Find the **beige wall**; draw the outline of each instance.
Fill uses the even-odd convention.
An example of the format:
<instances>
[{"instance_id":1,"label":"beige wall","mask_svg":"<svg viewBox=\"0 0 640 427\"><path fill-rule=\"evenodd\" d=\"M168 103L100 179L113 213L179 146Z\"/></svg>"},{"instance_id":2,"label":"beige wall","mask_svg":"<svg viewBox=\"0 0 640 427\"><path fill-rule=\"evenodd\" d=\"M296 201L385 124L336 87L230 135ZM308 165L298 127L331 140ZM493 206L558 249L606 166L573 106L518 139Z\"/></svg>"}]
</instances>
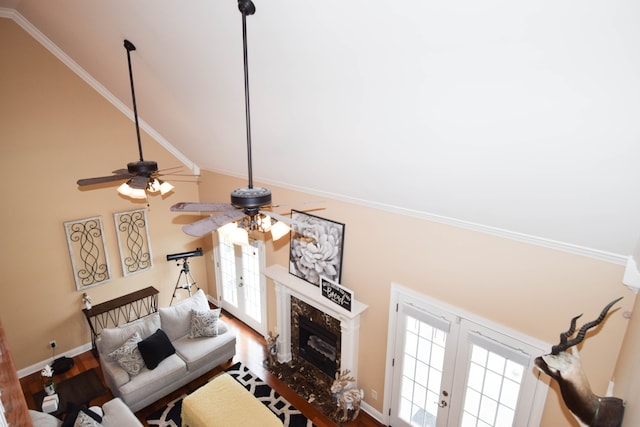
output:
<instances>
[{"instance_id":1,"label":"beige wall","mask_svg":"<svg viewBox=\"0 0 640 427\"><path fill-rule=\"evenodd\" d=\"M273 191L273 203L286 206L275 211L281 213L289 212L290 208L303 210L312 207L322 207L316 214L345 224L345 243L342 284L355 292L356 297L369 306L361 321L361 350L359 360L359 384L365 391L366 402L382 412L382 392L384 388L390 283L395 282L538 339L551 343L557 342L559 333L568 328L570 318L579 313L596 318L604 305L617 296L626 297L597 333L591 333L579 349L594 392L603 395L612 376L617 356L628 322L623 316L624 311L632 308L635 296L621 284L622 267L592 259L498 237L307 194L267 185ZM226 201L232 189L246 185L245 180L204 172L201 187L201 201ZM541 426L576 426L572 417L561 408L558 390L550 391ZM267 242L267 265L275 263L286 266L288 261L288 244ZM275 296L272 282L269 288L269 330L275 329ZM378 391L378 401L371 400L371 388Z\"/></svg>"},{"instance_id":2,"label":"beige wall","mask_svg":"<svg viewBox=\"0 0 640 427\"><path fill-rule=\"evenodd\" d=\"M192 239L180 232L179 225L194 219L194 215L170 214L169 205L182 200L228 201L231 189L246 185L245 180L204 172L200 185L177 182L175 194L167 198L152 197L149 218L155 265L154 270L124 279L120 271L112 214L141 206L118 196L113 187L89 191L77 190L75 179L107 174L137 157L133 124L11 21L0 18L0 56L2 63L0 114L1 170L4 203L1 216L3 281L0 312L19 370L49 358L48 341L57 339L60 353L88 343L89 333L80 311L80 295L74 286L62 223L67 220L103 215L114 280L88 291L97 303L152 284L161 290L161 305L168 305L178 272L176 265L165 261L165 254L204 246L208 254L192 263L194 276L210 295L216 295L211 259L211 239ZM595 318L604 304L620 295L626 296L615 313L581 346L583 362L595 392L603 394L612 375L628 322L621 314L633 306L634 296L621 285L622 266L428 221L271 186L275 203L286 205L277 212L320 206L325 209L316 214L346 224L342 283L355 291L356 297L370 306L362 317L359 385L365 390L367 403L382 412L390 282L395 282L541 340L555 342L572 315L582 312ZM556 389L550 391L542 425L548 427L575 425L560 404ZM161 168L177 165L177 160L143 134L145 157L158 161ZM288 244L267 242L267 263L288 264ZM269 329L274 330L275 314L274 289L269 283ZM619 377L630 374L630 367L615 374ZM378 391L378 401L371 400L371 389ZM139 109L144 117L144 101L139 99Z\"/></svg>"},{"instance_id":3,"label":"beige wall","mask_svg":"<svg viewBox=\"0 0 640 427\"><path fill-rule=\"evenodd\" d=\"M179 271L174 262L166 262L165 254L189 250L203 244L183 234L168 207L180 198L197 199L197 184L169 180L177 186L174 194L164 200L159 196L150 197L148 219L154 266L152 270L123 278L113 219L113 213L144 208L146 203L135 203L118 195L115 186L92 190L78 190L76 179L107 175L113 170L125 167L127 162L138 160L137 142L133 123L11 20L0 18L0 176L3 183L0 222L2 240L0 260L2 271L0 315L9 339L17 369L23 369L51 357L50 339L58 342L57 354L87 345L90 332L81 311L81 294L76 290L63 225L64 221L102 215L112 276L112 281L86 290L95 304L151 285L160 290L160 305L168 305ZM182 165L171 155L143 132L142 139L145 159L158 161L160 168ZM202 279L201 285L207 290L204 257L192 262L194 277ZM144 112L144 101L139 100L139 110ZM127 70L123 67L123 78L127 78Z\"/></svg>"},{"instance_id":4,"label":"beige wall","mask_svg":"<svg viewBox=\"0 0 640 427\"><path fill-rule=\"evenodd\" d=\"M637 298L634 309L626 334L615 371L616 385L614 392L615 396L623 398L627 401L624 420L623 427L634 427L640 425L640 403L639 399L640 393L640 351L640 314L636 311L639 307Z\"/></svg>"}]
</instances>

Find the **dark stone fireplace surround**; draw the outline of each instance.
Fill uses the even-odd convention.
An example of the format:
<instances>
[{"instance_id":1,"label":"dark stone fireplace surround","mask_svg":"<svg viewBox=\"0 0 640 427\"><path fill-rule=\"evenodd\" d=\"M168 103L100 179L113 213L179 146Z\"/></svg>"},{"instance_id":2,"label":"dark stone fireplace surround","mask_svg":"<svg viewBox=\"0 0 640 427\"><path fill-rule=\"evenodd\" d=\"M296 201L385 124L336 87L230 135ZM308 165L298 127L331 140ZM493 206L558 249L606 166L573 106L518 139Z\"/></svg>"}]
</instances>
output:
<instances>
[{"instance_id":1,"label":"dark stone fireplace surround","mask_svg":"<svg viewBox=\"0 0 640 427\"><path fill-rule=\"evenodd\" d=\"M358 360L360 315L369 307L356 299L352 303L352 310L348 311L322 296L319 288L289 273L285 267L278 265L273 265L265 268L265 275L275 282L277 318L276 332L279 336L277 344L278 353L277 358L280 363L287 363L291 361L298 346L299 336L297 331L299 325L295 323L300 311L336 335L337 365L341 371L347 369L354 378L358 379Z\"/></svg>"},{"instance_id":2,"label":"dark stone fireplace surround","mask_svg":"<svg viewBox=\"0 0 640 427\"><path fill-rule=\"evenodd\" d=\"M340 366L341 347L340 342L340 321L297 298L291 296L291 347L293 360L303 359L332 378ZM334 349L325 353L332 353L332 357L328 356L321 351L317 350L309 342L321 341L319 346L330 346Z\"/></svg>"}]
</instances>

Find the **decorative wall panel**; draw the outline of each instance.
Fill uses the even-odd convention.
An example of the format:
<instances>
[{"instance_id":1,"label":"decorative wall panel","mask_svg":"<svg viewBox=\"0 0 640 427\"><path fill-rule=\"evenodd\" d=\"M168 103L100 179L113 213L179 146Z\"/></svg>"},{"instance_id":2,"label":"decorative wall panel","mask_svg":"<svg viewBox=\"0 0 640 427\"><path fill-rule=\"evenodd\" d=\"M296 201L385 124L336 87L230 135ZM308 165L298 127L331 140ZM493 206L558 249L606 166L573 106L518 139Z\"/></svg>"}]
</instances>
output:
<instances>
[{"instance_id":1,"label":"decorative wall panel","mask_svg":"<svg viewBox=\"0 0 640 427\"><path fill-rule=\"evenodd\" d=\"M140 209L138 210L129 211L114 214L114 218L123 274L125 276L148 270L152 268L152 256L147 223L146 209Z\"/></svg>"},{"instance_id":2,"label":"decorative wall panel","mask_svg":"<svg viewBox=\"0 0 640 427\"><path fill-rule=\"evenodd\" d=\"M65 222L64 224L74 277L75 284L78 291L94 286L108 282L112 279L104 238L103 224L101 216Z\"/></svg>"}]
</instances>

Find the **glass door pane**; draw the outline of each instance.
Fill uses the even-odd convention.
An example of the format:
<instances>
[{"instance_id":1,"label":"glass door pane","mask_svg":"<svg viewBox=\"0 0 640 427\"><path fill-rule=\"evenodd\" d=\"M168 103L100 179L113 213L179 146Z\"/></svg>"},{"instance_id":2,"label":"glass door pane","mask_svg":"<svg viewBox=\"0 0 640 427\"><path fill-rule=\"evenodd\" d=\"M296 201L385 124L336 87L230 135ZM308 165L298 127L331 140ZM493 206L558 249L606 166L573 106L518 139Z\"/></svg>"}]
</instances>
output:
<instances>
[{"instance_id":1,"label":"glass door pane","mask_svg":"<svg viewBox=\"0 0 640 427\"><path fill-rule=\"evenodd\" d=\"M457 394L460 398L452 402L452 425L462 427L505 427L528 426L532 407L535 399L537 383L533 363L533 355L538 351L528 344L497 331L467 320L462 320L460 326L460 336L458 344L454 390L460 390Z\"/></svg>"},{"instance_id":2,"label":"glass door pane","mask_svg":"<svg viewBox=\"0 0 640 427\"><path fill-rule=\"evenodd\" d=\"M244 307L243 311L256 322L261 322L262 318L262 294L261 290L260 259L258 255L258 249L252 245L242 246L242 275L241 282L243 290L243 302Z\"/></svg>"},{"instance_id":3,"label":"glass door pane","mask_svg":"<svg viewBox=\"0 0 640 427\"><path fill-rule=\"evenodd\" d=\"M492 426L500 427L512 426L519 394L521 381L523 376L524 366L486 349L476 344L472 344L471 359L469 363L469 371L465 393L465 399L461 427Z\"/></svg>"},{"instance_id":4,"label":"glass door pane","mask_svg":"<svg viewBox=\"0 0 640 427\"><path fill-rule=\"evenodd\" d=\"M451 323L448 319L424 312L408 305L403 305L400 309L401 320L398 324L399 330L397 336L404 337L398 345L395 359L399 364L399 375L394 379L398 384L394 395L397 399L396 411L392 411L392 425L423 427L438 427L446 425L447 409L447 399L450 382L449 377L445 372L447 364L447 343Z\"/></svg>"},{"instance_id":5,"label":"glass door pane","mask_svg":"<svg viewBox=\"0 0 640 427\"><path fill-rule=\"evenodd\" d=\"M237 283L236 260L236 250L235 245L225 238L222 234L218 234L219 242L219 259L218 263L219 269L218 275L221 282L222 294L220 296L223 301L237 308L238 306Z\"/></svg>"},{"instance_id":6,"label":"glass door pane","mask_svg":"<svg viewBox=\"0 0 640 427\"><path fill-rule=\"evenodd\" d=\"M218 233L219 244L217 250L217 264L216 273L219 297L223 308L249 326L261 334L266 335L266 300L265 291L266 285L260 269L264 264L261 243L253 240L247 245L233 245L223 234Z\"/></svg>"}]
</instances>

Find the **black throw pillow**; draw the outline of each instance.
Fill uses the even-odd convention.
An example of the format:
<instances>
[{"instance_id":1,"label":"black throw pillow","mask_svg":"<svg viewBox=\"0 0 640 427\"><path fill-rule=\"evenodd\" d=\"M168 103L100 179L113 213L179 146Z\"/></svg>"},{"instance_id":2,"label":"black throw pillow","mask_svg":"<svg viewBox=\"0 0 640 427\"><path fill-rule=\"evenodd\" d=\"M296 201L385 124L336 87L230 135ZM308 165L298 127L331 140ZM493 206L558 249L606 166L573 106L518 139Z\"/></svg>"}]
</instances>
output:
<instances>
[{"instance_id":1,"label":"black throw pillow","mask_svg":"<svg viewBox=\"0 0 640 427\"><path fill-rule=\"evenodd\" d=\"M151 370L155 369L161 361L175 353L175 349L165 332L160 329L158 329L155 333L148 337L138 343L138 348L141 354L147 368Z\"/></svg>"},{"instance_id":2,"label":"black throw pillow","mask_svg":"<svg viewBox=\"0 0 640 427\"><path fill-rule=\"evenodd\" d=\"M75 423L77 417L80 412L82 412L86 414L97 422L101 424L103 418L91 410L90 410L84 405L79 405L70 401L67 405L67 414L61 426L62 427L73 427Z\"/></svg>"}]
</instances>

